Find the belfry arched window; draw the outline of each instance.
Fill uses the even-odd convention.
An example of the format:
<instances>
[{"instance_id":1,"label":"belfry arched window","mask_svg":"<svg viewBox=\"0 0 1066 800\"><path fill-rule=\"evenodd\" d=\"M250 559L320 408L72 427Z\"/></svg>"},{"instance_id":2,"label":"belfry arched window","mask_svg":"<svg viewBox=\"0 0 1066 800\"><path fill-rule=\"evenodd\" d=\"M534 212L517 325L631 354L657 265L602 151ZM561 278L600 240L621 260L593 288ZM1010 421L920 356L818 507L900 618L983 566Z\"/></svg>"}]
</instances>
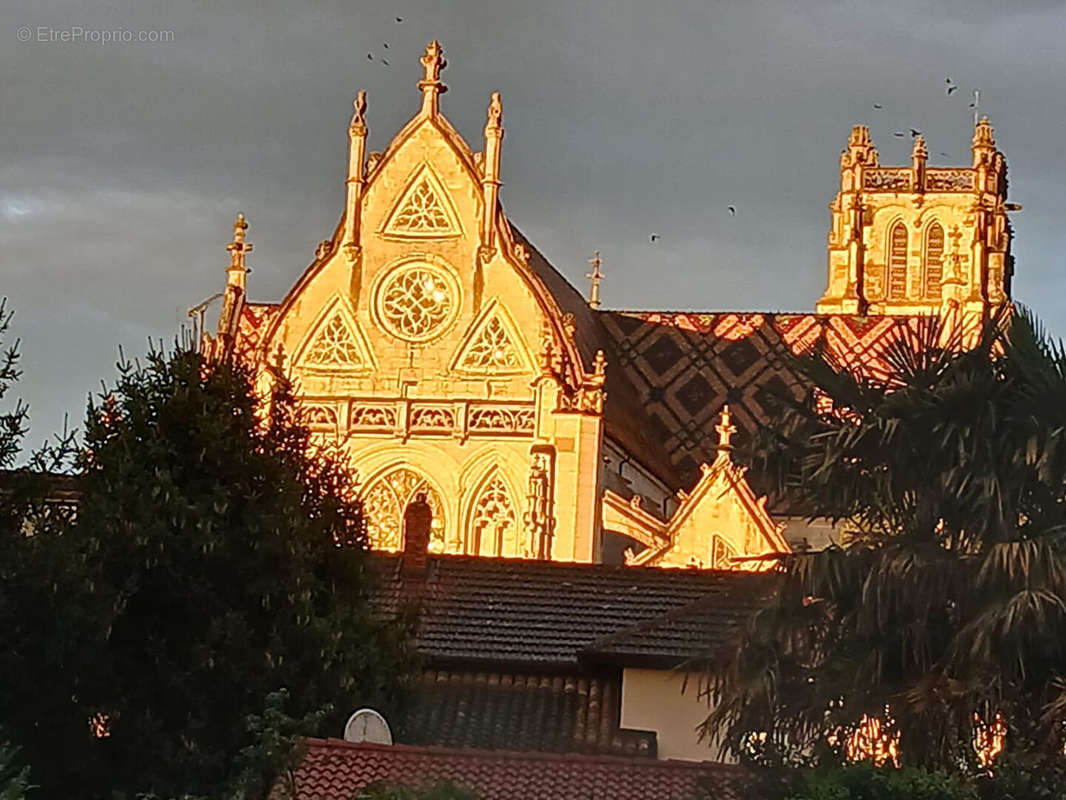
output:
<instances>
[{"instance_id":1,"label":"belfry arched window","mask_svg":"<svg viewBox=\"0 0 1066 800\"><path fill-rule=\"evenodd\" d=\"M903 222L898 222L891 228L889 236L888 279L889 300L905 300L907 285L907 261L908 235Z\"/></svg>"},{"instance_id":2,"label":"belfry arched window","mask_svg":"<svg viewBox=\"0 0 1066 800\"><path fill-rule=\"evenodd\" d=\"M476 555L489 556L530 557L534 554L523 552L520 542L519 516L509 487L497 470L492 470L481 483L473 498L468 515L467 534L467 552Z\"/></svg>"},{"instance_id":3,"label":"belfry arched window","mask_svg":"<svg viewBox=\"0 0 1066 800\"><path fill-rule=\"evenodd\" d=\"M941 300L941 285L943 274L943 259L945 238L943 229L938 223L934 223L927 231L923 259L923 295L928 300Z\"/></svg>"},{"instance_id":4,"label":"belfry arched window","mask_svg":"<svg viewBox=\"0 0 1066 800\"><path fill-rule=\"evenodd\" d=\"M398 550L403 548L403 519L407 507L419 493L425 493L432 512L430 551L439 552L444 549L444 509L439 493L427 480L417 473L405 467L398 467L379 476L369 483L362 495L370 545L373 549L388 550Z\"/></svg>"}]
</instances>

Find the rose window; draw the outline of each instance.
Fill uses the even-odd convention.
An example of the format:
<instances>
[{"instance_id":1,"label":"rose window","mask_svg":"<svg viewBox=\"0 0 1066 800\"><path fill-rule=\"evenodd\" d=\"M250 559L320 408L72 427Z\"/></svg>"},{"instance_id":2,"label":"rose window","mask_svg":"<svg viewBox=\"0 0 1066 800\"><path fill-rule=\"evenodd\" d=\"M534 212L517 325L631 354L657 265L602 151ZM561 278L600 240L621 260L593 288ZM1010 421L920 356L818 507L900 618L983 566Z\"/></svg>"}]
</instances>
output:
<instances>
[{"instance_id":1,"label":"rose window","mask_svg":"<svg viewBox=\"0 0 1066 800\"><path fill-rule=\"evenodd\" d=\"M433 337L441 332L453 319L457 310L457 292L453 280L441 270L428 264L420 264L399 270L385 280L378 291L377 311L382 325L395 337L409 341L422 341Z\"/></svg>"}]
</instances>

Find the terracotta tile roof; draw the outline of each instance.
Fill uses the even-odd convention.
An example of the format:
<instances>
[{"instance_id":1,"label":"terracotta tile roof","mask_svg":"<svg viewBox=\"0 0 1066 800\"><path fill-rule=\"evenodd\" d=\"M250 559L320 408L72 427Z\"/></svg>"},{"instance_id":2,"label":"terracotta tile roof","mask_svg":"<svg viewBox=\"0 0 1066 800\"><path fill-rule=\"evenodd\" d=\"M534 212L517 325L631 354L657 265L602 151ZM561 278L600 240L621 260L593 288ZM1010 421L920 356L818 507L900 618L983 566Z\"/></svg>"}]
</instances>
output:
<instances>
[{"instance_id":1,"label":"terracotta tile roof","mask_svg":"<svg viewBox=\"0 0 1066 800\"><path fill-rule=\"evenodd\" d=\"M616 670L609 675L599 674L428 670L413 691L400 721L398 740L408 744L466 748L621 755L655 757L658 750L655 732L620 729L620 682Z\"/></svg>"},{"instance_id":2,"label":"terracotta tile roof","mask_svg":"<svg viewBox=\"0 0 1066 800\"><path fill-rule=\"evenodd\" d=\"M483 800L687 800L705 786L705 796L717 800L753 800L752 779L743 768L725 764L629 759L621 757L497 752L347 743L336 739L306 741L307 749L295 775L298 800L351 800L357 792L377 782L422 787L448 782L467 788Z\"/></svg>"},{"instance_id":3,"label":"terracotta tile roof","mask_svg":"<svg viewBox=\"0 0 1066 800\"><path fill-rule=\"evenodd\" d=\"M374 554L384 583L378 597L383 613L390 613L406 600L418 597L422 610L417 638L418 650L438 667L473 663L486 670L492 666L573 668L581 651L598 639L675 610L704 597L728 597L733 590L760 581L757 574L728 571L668 569L456 556L431 556L424 574L417 579L405 578L401 569L401 555ZM732 601L722 604L720 613L731 621L739 614L755 609L753 604L743 609Z\"/></svg>"}]
</instances>

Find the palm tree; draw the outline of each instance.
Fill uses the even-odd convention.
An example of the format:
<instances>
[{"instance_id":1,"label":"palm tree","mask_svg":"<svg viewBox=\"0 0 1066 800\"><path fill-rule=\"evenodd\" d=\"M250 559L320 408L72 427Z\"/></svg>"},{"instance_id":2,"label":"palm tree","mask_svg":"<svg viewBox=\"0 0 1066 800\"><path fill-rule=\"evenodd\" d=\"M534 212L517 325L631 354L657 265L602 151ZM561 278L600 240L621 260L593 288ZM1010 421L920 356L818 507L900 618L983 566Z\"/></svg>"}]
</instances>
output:
<instances>
[{"instance_id":1,"label":"palm tree","mask_svg":"<svg viewBox=\"0 0 1066 800\"><path fill-rule=\"evenodd\" d=\"M755 742L762 756L810 756L845 741L863 719L881 721L887 740L898 735L903 761L952 766L974 759L974 727L1006 721L1012 746L1061 751L1066 712L1066 440L1066 355L1061 344L1051 343L1031 314L1018 310L992 320L965 349L959 335L934 318L922 320L883 351L888 376L841 365L821 348L796 358L805 386L800 399L780 397L772 423L761 432L758 466L805 513L844 524L847 545L788 557L780 564L778 593L742 632L738 648L711 663L708 674L716 706L703 727L730 753L750 753Z\"/></svg>"}]
</instances>

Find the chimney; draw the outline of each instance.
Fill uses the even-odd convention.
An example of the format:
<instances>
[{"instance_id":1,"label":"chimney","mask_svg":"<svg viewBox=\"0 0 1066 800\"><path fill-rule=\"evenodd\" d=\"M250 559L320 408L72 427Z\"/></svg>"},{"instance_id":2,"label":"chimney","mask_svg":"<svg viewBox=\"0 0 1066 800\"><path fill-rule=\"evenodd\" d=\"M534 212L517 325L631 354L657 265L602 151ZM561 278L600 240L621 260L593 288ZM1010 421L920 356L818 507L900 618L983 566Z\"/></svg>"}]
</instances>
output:
<instances>
[{"instance_id":1,"label":"chimney","mask_svg":"<svg viewBox=\"0 0 1066 800\"><path fill-rule=\"evenodd\" d=\"M402 571L408 576L424 575L426 570L427 554L430 541L432 520L432 510L427 501L425 493L420 492L408 506L404 514L404 539Z\"/></svg>"}]
</instances>

